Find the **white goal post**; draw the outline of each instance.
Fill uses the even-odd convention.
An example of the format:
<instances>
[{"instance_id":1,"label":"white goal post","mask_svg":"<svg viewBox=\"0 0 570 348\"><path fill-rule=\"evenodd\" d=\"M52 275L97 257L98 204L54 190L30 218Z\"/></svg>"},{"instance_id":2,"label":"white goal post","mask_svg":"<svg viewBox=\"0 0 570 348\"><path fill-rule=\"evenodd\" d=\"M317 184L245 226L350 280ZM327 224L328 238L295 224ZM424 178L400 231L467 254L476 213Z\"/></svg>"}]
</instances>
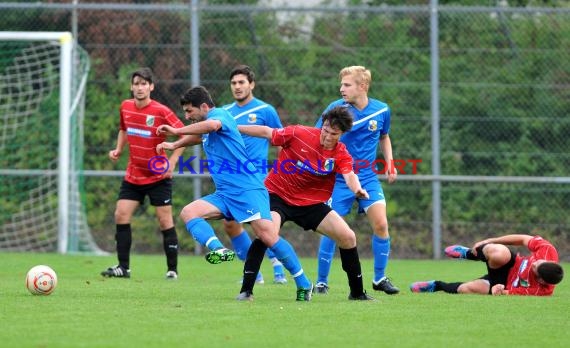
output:
<instances>
[{"instance_id":1,"label":"white goal post","mask_svg":"<svg viewBox=\"0 0 570 348\"><path fill-rule=\"evenodd\" d=\"M77 174L77 166L71 163L82 159L82 155L77 155L72 152L77 148L76 144L79 140L82 148L82 114L89 63L88 56L76 45L70 32L0 32L0 43L7 45L6 41L30 43L30 48L24 47L21 54L17 51L0 63L12 72L8 77L0 80L0 97L8 113L0 127L3 135L18 131L25 134L27 111L32 115L44 112L39 108L43 100L37 101L33 104L24 104L26 99L42 98L37 91L48 84L59 89L59 112L57 145L57 159L53 159L53 167L57 164L57 168L21 168L16 169L0 167L2 176L14 176L23 175L45 177L57 175L57 195L53 199L54 191L48 198L42 193L47 191L46 186L54 187L55 183L45 184L43 188L28 187L22 182L22 187L38 193L29 201L30 210L36 210L36 204L49 203L41 201L57 201L57 215L51 211L43 215L53 218L57 217L57 223L43 225L35 213L18 212L19 216L7 224L3 218L0 233L0 250L33 251L48 251L55 242L50 238L57 238L57 252L63 253L80 251L79 243L88 244L84 251L101 252L87 231L85 215L72 211L70 201L78 201L77 209L82 211L77 180L72 180ZM49 229L57 225L57 236L45 235L28 237L34 242L20 242L17 235L24 229ZM2 134L0 138L2 149L10 152L11 139L5 139ZM80 129L71 134L72 115L80 113L79 121L74 121ZM37 43L47 43L42 51L34 51ZM14 116L10 116L10 104L14 104ZM56 75L52 80L46 76ZM26 159L17 158L20 161L25 163ZM15 95L19 92L26 97ZM82 53L81 64L78 57ZM23 216L29 216L28 222ZM3 51L10 51L3 46ZM47 233L45 230L37 233Z\"/></svg>"}]
</instances>

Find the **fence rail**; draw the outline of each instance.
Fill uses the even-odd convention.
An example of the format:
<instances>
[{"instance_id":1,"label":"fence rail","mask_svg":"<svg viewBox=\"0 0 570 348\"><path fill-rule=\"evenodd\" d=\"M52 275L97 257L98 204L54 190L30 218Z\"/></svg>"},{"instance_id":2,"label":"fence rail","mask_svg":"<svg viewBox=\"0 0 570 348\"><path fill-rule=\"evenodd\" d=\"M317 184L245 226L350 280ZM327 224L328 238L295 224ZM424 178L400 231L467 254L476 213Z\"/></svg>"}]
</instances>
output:
<instances>
[{"instance_id":1,"label":"fence rail","mask_svg":"<svg viewBox=\"0 0 570 348\"><path fill-rule=\"evenodd\" d=\"M442 244L471 242L491 235L515 232L543 234L559 246L562 259L570 259L570 193L568 171L570 164L570 117L570 7L523 7L504 6L482 7L428 5L424 6L344 6L341 0L328 5L312 6L229 5L194 0L186 2L157 1L153 3L30 3L0 2L0 30L71 31L79 44L86 49L94 63L88 86L84 137L86 150L84 157L85 193L89 223L96 241L108 249L112 249L112 208L125 160L114 166L106 157L116 140L118 103L129 96L129 73L137 66L151 66L158 78L153 96L179 113L178 98L189 85L203 84L213 93L216 103L222 105L232 101L227 77L234 64L247 63L257 72L256 96L276 106L284 124L300 123L312 125L327 104L339 97L337 72L346 65L365 65L374 73L370 95L388 103L392 110L391 137L396 158L423 158L416 175L400 175L395 185L384 185L395 257L440 257ZM206 175L183 174L193 180L179 180L175 193L182 203L213 189ZM154 250L154 214L142 207L136 228L149 237L137 247L142 251ZM16 176L39 177L56 173L2 162L0 172L4 181ZM316 237L309 237L286 225L284 231L297 248L310 255L316 251ZM364 256L369 245L370 229L365 219L353 214L348 219L358 232Z\"/></svg>"}]
</instances>

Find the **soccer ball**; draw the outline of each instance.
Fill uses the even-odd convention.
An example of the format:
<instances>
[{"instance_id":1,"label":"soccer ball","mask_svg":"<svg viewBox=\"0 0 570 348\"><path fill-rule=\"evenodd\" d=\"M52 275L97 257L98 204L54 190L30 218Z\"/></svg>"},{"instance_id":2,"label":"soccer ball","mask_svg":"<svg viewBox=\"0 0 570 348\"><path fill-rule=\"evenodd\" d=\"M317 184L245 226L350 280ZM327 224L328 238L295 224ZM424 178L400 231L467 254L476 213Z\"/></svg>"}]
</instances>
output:
<instances>
[{"instance_id":1,"label":"soccer ball","mask_svg":"<svg viewBox=\"0 0 570 348\"><path fill-rule=\"evenodd\" d=\"M52 293L55 289L57 285L57 276L54 270L48 266L44 265L37 265L30 269L27 274L26 279L26 286L29 291L34 295L48 295Z\"/></svg>"}]
</instances>

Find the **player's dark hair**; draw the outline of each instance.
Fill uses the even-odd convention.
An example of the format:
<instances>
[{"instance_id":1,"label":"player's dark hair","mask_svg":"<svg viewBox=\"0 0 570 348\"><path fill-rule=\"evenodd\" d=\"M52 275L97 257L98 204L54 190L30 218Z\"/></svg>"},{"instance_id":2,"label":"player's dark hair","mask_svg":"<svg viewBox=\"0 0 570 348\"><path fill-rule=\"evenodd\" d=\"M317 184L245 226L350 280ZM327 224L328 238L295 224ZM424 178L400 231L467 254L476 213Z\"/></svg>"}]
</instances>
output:
<instances>
[{"instance_id":1,"label":"player's dark hair","mask_svg":"<svg viewBox=\"0 0 570 348\"><path fill-rule=\"evenodd\" d=\"M337 128L344 133L348 131L352 128L353 119L352 115L349 110L345 107L341 106L338 106L331 109L324 114L323 113L322 119L323 125L327 120L331 128Z\"/></svg>"},{"instance_id":2,"label":"player's dark hair","mask_svg":"<svg viewBox=\"0 0 570 348\"><path fill-rule=\"evenodd\" d=\"M560 264L553 262L542 262L537 268L537 272L540 278L546 283L554 285L559 283L563 279L564 273L563 269Z\"/></svg>"},{"instance_id":3,"label":"player's dark hair","mask_svg":"<svg viewBox=\"0 0 570 348\"><path fill-rule=\"evenodd\" d=\"M215 106L215 105L210 94L206 88L202 86L198 86L189 89L181 96L180 101L181 106L188 105L188 104L194 107L198 107L203 103L207 104L211 108Z\"/></svg>"},{"instance_id":4,"label":"player's dark hair","mask_svg":"<svg viewBox=\"0 0 570 348\"><path fill-rule=\"evenodd\" d=\"M237 65L230 73L229 80L230 80L236 75L242 74L246 76L249 82L251 83L255 81L255 74L251 68L249 66L245 65Z\"/></svg>"},{"instance_id":5,"label":"player's dark hair","mask_svg":"<svg viewBox=\"0 0 570 348\"><path fill-rule=\"evenodd\" d=\"M153 73L151 69L147 67L144 67L139 69L132 73L131 78L131 83L134 82L134 78L138 76L151 84L153 84Z\"/></svg>"}]
</instances>

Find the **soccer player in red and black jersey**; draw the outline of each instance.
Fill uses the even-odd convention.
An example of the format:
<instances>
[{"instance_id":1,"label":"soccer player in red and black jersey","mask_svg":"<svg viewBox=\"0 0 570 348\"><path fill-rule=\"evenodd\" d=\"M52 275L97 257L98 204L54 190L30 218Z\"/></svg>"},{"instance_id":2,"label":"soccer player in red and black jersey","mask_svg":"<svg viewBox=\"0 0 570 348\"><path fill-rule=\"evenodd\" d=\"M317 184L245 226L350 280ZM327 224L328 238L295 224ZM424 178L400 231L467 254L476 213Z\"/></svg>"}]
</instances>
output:
<instances>
[{"instance_id":1,"label":"soccer player in red and black jersey","mask_svg":"<svg viewBox=\"0 0 570 348\"><path fill-rule=\"evenodd\" d=\"M449 293L472 294L511 295L536 296L552 296L555 287L563 278L563 270L560 264L557 251L551 243L539 236L533 236L521 234L513 234L499 237L486 239L478 242L471 248L458 245L453 245L446 248L445 252L448 257L482 261L486 263L488 273L479 279L466 282L447 283L440 281L433 281L415 282L409 288L414 292L426 292L443 291ZM523 256L513 253L507 246L525 246L530 252L531 256Z\"/></svg>"},{"instance_id":2,"label":"soccer player in red and black jersey","mask_svg":"<svg viewBox=\"0 0 570 348\"><path fill-rule=\"evenodd\" d=\"M337 173L343 175L348 186L357 197L368 197L368 193L362 188L358 179L352 168L353 161L344 144L339 142L340 136L352 127L352 115L344 108L334 108L323 115L323 127L318 128L295 125L279 129L273 129L266 126L237 126L242 134L270 139L271 145L283 147L276 163L271 167L265 183L270 195L271 214L276 231L287 221L292 221L306 230L313 230L328 236L338 243L343 269L347 274L350 289L349 300L373 300L364 290L355 234L343 219L325 203L330 199ZM238 299L242 300L252 296L255 280L255 276L259 270L266 248L260 240L256 239L249 249L244 269L244 276L241 290Z\"/></svg>"},{"instance_id":3,"label":"soccer player in red and black jersey","mask_svg":"<svg viewBox=\"0 0 570 348\"><path fill-rule=\"evenodd\" d=\"M172 173L184 148L179 148L172 152L169 159L165 152L156 154L156 146L165 141L166 135L156 135L156 129L163 124L178 128L185 126L170 108L150 98L150 94L154 90L153 75L150 68L141 68L133 73L131 77L131 91L134 98L123 101L120 107L120 124L116 147L109 152L109 158L114 162L119 159L125 146L129 145L129 160L125 176L120 188L115 212L116 232L115 236L118 264L100 273L104 276L130 278L130 252L132 240L131 225L131 219L138 206L144 202L145 196L149 196L150 202L156 209L156 214L163 236L163 246L167 261L166 279L177 279L178 240L172 214Z\"/></svg>"}]
</instances>

